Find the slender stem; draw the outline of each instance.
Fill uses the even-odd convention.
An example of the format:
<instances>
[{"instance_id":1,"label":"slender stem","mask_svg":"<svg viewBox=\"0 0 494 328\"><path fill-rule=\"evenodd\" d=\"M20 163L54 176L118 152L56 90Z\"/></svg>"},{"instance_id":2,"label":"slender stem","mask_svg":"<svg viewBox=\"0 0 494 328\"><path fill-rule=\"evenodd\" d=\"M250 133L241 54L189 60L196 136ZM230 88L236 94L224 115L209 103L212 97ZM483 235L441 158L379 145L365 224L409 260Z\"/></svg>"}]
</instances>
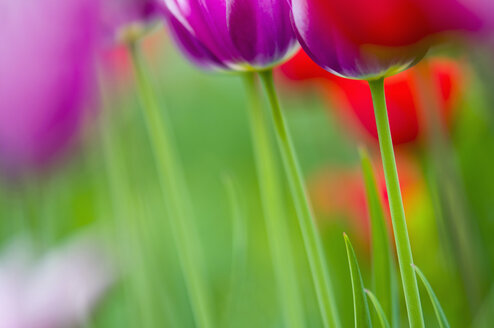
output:
<instances>
[{"instance_id":1,"label":"slender stem","mask_svg":"<svg viewBox=\"0 0 494 328\"><path fill-rule=\"evenodd\" d=\"M297 282L297 274L292 258L293 254L286 219L286 214L283 209L282 188L278 176L276 161L275 149L270 136L270 127L262 109L259 91L253 73L246 73L245 78L245 83L248 92L252 137L259 181L261 198L273 263L277 285L279 300L281 304L285 322L284 327L300 328L305 326L300 294Z\"/></svg>"},{"instance_id":2,"label":"slender stem","mask_svg":"<svg viewBox=\"0 0 494 328\"><path fill-rule=\"evenodd\" d=\"M157 167L159 182L162 189L167 207L169 221L177 248L178 254L196 323L200 328L209 328L213 326L208 299L208 294L204 277L203 268L196 228L192 219L191 208L184 175L180 168L174 149L169 127L163 119L157 100L146 74L143 62L136 44L132 42L130 45L140 99L142 104L143 112L154 153Z\"/></svg>"},{"instance_id":3,"label":"slender stem","mask_svg":"<svg viewBox=\"0 0 494 328\"><path fill-rule=\"evenodd\" d=\"M298 161L291 139L279 102L274 85L272 70L259 73L262 80L271 105L273 119L278 141L291 191L296 210L297 217L301 231L308 259L323 322L325 327L339 327L340 323L333 294L331 283L327 269L326 259L319 234L316 228Z\"/></svg>"},{"instance_id":4,"label":"slender stem","mask_svg":"<svg viewBox=\"0 0 494 328\"><path fill-rule=\"evenodd\" d=\"M361 148L361 163L363 171L369 213L371 226L372 278L372 285L377 297L382 305L385 313L390 320L393 326L398 326L399 316L398 316L397 285L394 259L391 250L390 236L381 199L379 196L377 184L369 156L365 150ZM373 315L374 324L377 324L377 315Z\"/></svg>"},{"instance_id":5,"label":"slender stem","mask_svg":"<svg viewBox=\"0 0 494 328\"><path fill-rule=\"evenodd\" d=\"M369 81L371 91L373 100L377 127L384 171L387 188L390 209L399 264L402 280L410 326L411 328L424 327L423 317L416 277L412 266L413 260L406 222L402 197L400 189L399 181L387 112L384 85L384 78L377 80Z\"/></svg>"}]
</instances>

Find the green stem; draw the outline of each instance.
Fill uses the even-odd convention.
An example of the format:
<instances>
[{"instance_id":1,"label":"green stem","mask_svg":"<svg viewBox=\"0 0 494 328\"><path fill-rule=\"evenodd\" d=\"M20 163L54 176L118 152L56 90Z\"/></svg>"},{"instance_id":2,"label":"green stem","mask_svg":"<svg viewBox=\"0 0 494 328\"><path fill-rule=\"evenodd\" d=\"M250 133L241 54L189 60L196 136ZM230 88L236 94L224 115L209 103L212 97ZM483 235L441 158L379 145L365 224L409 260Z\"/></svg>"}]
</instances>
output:
<instances>
[{"instance_id":1,"label":"green stem","mask_svg":"<svg viewBox=\"0 0 494 328\"><path fill-rule=\"evenodd\" d=\"M245 82L248 93L252 136L262 204L267 230L277 285L279 300L281 304L285 322L284 327L300 328L305 326L304 321L303 308L297 282L297 274L292 258L293 254L286 220L287 216L283 209L282 188L278 176L275 153L275 149L270 139L270 127L262 109L259 91L253 73L245 73Z\"/></svg>"},{"instance_id":2,"label":"green stem","mask_svg":"<svg viewBox=\"0 0 494 328\"><path fill-rule=\"evenodd\" d=\"M184 176L177 159L170 134L170 129L163 118L155 95L146 74L142 59L136 44L131 42L130 47L137 83L138 89L151 144L153 149L157 167L159 182L164 194L164 200L167 204L168 218L177 248L178 254L196 323L200 328L209 328L213 326L208 299L208 294L204 277L202 261L196 228L192 219L191 208Z\"/></svg>"},{"instance_id":3,"label":"green stem","mask_svg":"<svg viewBox=\"0 0 494 328\"><path fill-rule=\"evenodd\" d=\"M369 156L365 150L361 148L361 162L364 179L371 226L372 278L372 285L386 315L390 320L393 326L398 326L398 317L397 286L394 260L391 249L392 247L390 237L382 204L372 166ZM378 317L374 315L374 324L376 324Z\"/></svg>"},{"instance_id":4,"label":"green stem","mask_svg":"<svg viewBox=\"0 0 494 328\"><path fill-rule=\"evenodd\" d=\"M371 91L374 104L376 122L387 189L390 209L399 265L401 274L410 326L411 328L424 327L423 317L416 277L413 267L413 258L407 228L403 203L400 187L393 146L387 111L384 87L384 78L376 80L369 81Z\"/></svg>"},{"instance_id":5,"label":"green stem","mask_svg":"<svg viewBox=\"0 0 494 328\"><path fill-rule=\"evenodd\" d=\"M302 235L308 259L323 322L325 327L339 327L340 323L333 294L331 283L327 269L326 259L319 234L316 228L298 161L291 139L279 102L274 85L272 70L267 70L259 73L262 80L271 105L272 113L272 118L274 122L278 141L291 191L296 210L297 217Z\"/></svg>"}]
</instances>

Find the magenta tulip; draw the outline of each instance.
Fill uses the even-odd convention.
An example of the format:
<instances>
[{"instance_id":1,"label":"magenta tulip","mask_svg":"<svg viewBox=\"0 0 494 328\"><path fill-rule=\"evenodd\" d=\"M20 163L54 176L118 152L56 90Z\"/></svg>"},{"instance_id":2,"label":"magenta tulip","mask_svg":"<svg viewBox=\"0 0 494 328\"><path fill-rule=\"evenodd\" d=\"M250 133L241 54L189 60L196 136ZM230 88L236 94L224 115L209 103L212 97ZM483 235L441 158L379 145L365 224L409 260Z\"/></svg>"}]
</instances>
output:
<instances>
[{"instance_id":1,"label":"magenta tulip","mask_svg":"<svg viewBox=\"0 0 494 328\"><path fill-rule=\"evenodd\" d=\"M0 3L0 39L2 43L0 54L0 165L9 171L35 167L49 163L68 147L78 133L91 100L91 90L94 86L93 73L93 62L99 34L99 9L96 1L84 0L39 0L35 1L23 0L5 0Z\"/></svg>"},{"instance_id":2,"label":"magenta tulip","mask_svg":"<svg viewBox=\"0 0 494 328\"><path fill-rule=\"evenodd\" d=\"M183 1L175 0L165 0L167 7L167 21L178 43L191 60L202 67L244 71L264 69L271 67L284 60L294 52L297 47L296 38L290 22L289 6L286 0L235 0L231 1L221 0L187 0Z\"/></svg>"}]
</instances>

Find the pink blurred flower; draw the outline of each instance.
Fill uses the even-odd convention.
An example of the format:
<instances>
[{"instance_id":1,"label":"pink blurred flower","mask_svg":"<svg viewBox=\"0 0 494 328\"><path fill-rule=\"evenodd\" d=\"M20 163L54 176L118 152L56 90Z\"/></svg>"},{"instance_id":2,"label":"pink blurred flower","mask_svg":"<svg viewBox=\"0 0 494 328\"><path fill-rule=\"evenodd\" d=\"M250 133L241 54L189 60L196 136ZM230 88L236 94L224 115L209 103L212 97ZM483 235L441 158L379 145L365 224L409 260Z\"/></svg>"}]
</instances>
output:
<instances>
[{"instance_id":1,"label":"pink blurred flower","mask_svg":"<svg viewBox=\"0 0 494 328\"><path fill-rule=\"evenodd\" d=\"M96 242L90 238L72 241L68 244L45 255L39 260L33 260L33 250L26 242L18 241L10 246L0 258L0 328L48 328L69 327L84 323L93 307L113 281L113 272L108 260Z\"/></svg>"},{"instance_id":2,"label":"pink blurred flower","mask_svg":"<svg viewBox=\"0 0 494 328\"><path fill-rule=\"evenodd\" d=\"M94 83L93 65L100 33L98 1L90 0L3 0L0 4L0 39L2 43L0 54L0 165L9 172L29 168L42 166L54 160L71 143L78 133L91 100L92 90Z\"/></svg>"}]
</instances>

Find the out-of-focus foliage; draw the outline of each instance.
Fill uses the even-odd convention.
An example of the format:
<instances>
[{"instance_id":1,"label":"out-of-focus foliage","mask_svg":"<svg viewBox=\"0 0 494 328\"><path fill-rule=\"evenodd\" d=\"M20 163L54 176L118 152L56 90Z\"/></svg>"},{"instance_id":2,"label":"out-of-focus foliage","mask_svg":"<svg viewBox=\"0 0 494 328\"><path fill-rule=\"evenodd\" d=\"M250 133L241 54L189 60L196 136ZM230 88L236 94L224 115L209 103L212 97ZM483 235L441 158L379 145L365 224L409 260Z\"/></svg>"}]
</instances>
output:
<instances>
[{"instance_id":1,"label":"out-of-focus foliage","mask_svg":"<svg viewBox=\"0 0 494 328\"><path fill-rule=\"evenodd\" d=\"M118 279L86 323L87 327L193 327L191 310L157 181L156 168L144 125L126 52L122 50L121 65L109 76L103 78L102 108L95 123L87 125L84 141L69 159L50 172L15 183L4 181L2 185L0 232L2 248L6 248L14 235L25 234L37 242L40 253L62 243L81 230L89 228L100 231L114 255ZM160 28L142 40L154 87L168 113L166 118L174 127L176 143L191 192L192 203L207 268L206 280L210 289L215 319L226 327L279 327L282 322L259 196L247 117L245 92L239 76L199 73L177 53ZM487 268L483 292L470 307L452 252L442 240L444 231L435 218L435 196L433 188L429 188L430 176L417 147L404 147L397 156L417 168L415 189L402 184L415 262L426 274L452 326L463 327L472 322L489 322L490 305L485 303L490 284L494 247L490 238L494 229L493 203L494 187L494 114L490 97L489 81L472 69L472 78L465 84L464 99L457 102L451 135L468 208L468 218L479 226L476 236L482 245L482 258ZM281 94L304 174L312 182L323 169L339 167L360 173L357 145L360 141L350 131L317 88L301 88L297 92L286 85ZM348 232L358 255L364 286L372 285L368 231L355 224L354 211L318 211L317 199L313 197L318 226L322 233L343 327L353 325L353 304L347 258L342 232ZM321 324L305 253L288 193L288 186L284 185L286 192L286 210L303 299L309 327L317 327ZM248 231L245 270L242 275L233 275L236 251L231 246L235 228L229 199L222 180L225 175L234 177ZM429 302L423 302L426 322L435 322L435 311ZM378 158L377 146L370 141L371 158ZM336 187L343 193L350 186L343 183ZM114 197L116 189L122 197ZM424 299L427 291L420 290ZM360 206L350 202L349 207Z\"/></svg>"}]
</instances>

